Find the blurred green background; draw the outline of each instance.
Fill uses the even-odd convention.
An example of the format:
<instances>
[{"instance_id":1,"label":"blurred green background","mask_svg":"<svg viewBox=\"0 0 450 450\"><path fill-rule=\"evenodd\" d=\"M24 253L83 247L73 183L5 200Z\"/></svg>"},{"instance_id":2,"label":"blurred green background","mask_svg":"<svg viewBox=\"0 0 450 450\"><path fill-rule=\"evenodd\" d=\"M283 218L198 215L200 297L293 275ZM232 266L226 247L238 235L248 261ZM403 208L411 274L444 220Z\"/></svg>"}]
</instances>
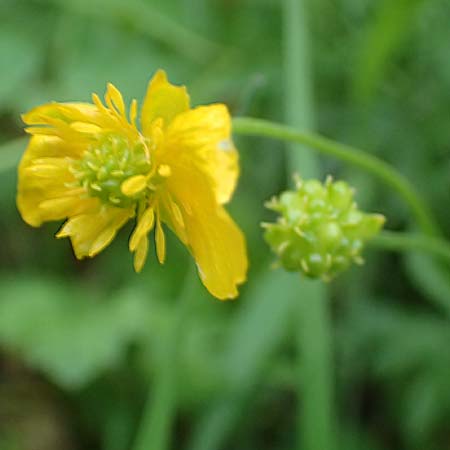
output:
<instances>
[{"instance_id":1,"label":"blurred green background","mask_svg":"<svg viewBox=\"0 0 450 450\"><path fill-rule=\"evenodd\" d=\"M304 394L298 383L314 383L315 376L301 350L322 345L301 331L308 318L308 292L296 275L271 270L272 257L263 241L259 223L274 218L262 205L271 196L292 185L291 168L283 145L274 141L235 137L241 155L242 173L230 210L247 235L251 267L249 278L238 301L222 303L210 297L197 281L189 314L177 329L179 344L175 357L170 344L178 311L177 302L189 262L187 252L171 235L166 266L160 267L152 256L140 276L134 273L126 242L131 228L125 228L111 246L93 260L78 262L73 256L68 240L56 241L53 236L61 224L53 223L34 230L23 223L15 207L16 164L26 145L19 115L33 106L50 101L89 101L91 92L103 94L107 80L114 83L129 99L142 99L147 82L157 68L165 68L172 82L188 85L193 104L225 101L234 115L247 115L285 122L291 96L295 96L285 79L298 55L289 54L297 48L285 44L294 36L285 0L0 0L0 450L124 450L134 448L146 400L160 390L163 405L173 404L173 415L167 428L172 448L196 450L310 449L297 435L314 432L314 422L302 421ZM365 149L394 165L411 180L427 201L448 238L450 227L450 6L449 0L311 0L302 4L309 30L299 30L300 48L310 45L297 75L314 111L316 129L327 136ZM331 380L333 434L329 438L337 450L450 450L450 268L438 268L420 254L400 255L367 249L365 266L354 268L330 284L326 292L331 331L322 344L331 345L332 361L326 379ZM387 215L387 227L399 231L415 226L399 198L366 174L328 158L319 160L321 177L329 173L353 183L361 208ZM165 421L164 409L151 418Z\"/></svg>"}]
</instances>

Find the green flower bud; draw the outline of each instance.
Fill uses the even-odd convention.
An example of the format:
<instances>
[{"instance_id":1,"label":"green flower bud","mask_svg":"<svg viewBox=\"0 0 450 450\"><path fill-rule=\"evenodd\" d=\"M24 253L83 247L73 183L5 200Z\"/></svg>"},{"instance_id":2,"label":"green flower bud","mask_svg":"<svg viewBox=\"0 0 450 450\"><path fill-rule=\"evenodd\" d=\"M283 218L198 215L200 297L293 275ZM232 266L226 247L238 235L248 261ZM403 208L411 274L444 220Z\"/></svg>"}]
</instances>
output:
<instances>
[{"instance_id":1,"label":"green flower bud","mask_svg":"<svg viewBox=\"0 0 450 450\"><path fill-rule=\"evenodd\" d=\"M267 203L267 207L281 214L275 223L264 223L265 239L277 255L281 266L290 271L299 271L312 278L320 278L327 281L348 268L352 262L359 264L363 262L361 255L365 243L380 231L385 221L384 215L376 214L366 214L359 210L353 199L355 191L344 181L333 182L329 177L324 184L314 180L305 181L298 179L295 191L287 191Z\"/></svg>"}]
</instances>

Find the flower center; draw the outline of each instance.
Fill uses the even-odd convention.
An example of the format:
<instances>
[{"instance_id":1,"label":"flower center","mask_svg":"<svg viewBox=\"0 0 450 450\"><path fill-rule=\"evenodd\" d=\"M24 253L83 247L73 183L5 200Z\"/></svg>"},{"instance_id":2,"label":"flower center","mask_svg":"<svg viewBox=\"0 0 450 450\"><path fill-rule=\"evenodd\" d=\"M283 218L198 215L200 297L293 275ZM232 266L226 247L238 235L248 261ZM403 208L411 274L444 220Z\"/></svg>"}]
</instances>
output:
<instances>
[{"instance_id":1,"label":"flower center","mask_svg":"<svg viewBox=\"0 0 450 450\"><path fill-rule=\"evenodd\" d=\"M112 204L118 207L128 207L145 194L145 191L132 198L123 194L121 190L122 183L131 177L138 175L146 175L151 169L150 160L143 143L138 142L131 144L127 138L116 134L109 134L88 147L84 154L82 159L76 161L72 166L72 170L79 183L88 191L89 195L100 198L103 202Z\"/></svg>"}]
</instances>

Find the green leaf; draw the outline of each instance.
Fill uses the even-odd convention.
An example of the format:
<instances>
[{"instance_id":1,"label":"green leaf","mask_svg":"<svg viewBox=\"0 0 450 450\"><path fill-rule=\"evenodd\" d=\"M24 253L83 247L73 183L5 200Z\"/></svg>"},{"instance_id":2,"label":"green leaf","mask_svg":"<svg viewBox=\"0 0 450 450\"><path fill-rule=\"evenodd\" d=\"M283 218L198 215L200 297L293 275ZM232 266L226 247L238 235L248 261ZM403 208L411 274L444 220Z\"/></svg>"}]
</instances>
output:
<instances>
[{"instance_id":1,"label":"green leaf","mask_svg":"<svg viewBox=\"0 0 450 450\"><path fill-rule=\"evenodd\" d=\"M12 351L18 352L31 367L41 370L57 383L69 389L76 389L91 381L106 370L117 366L126 353L128 344L139 337L148 327L148 307L142 295L122 295L115 299L98 301L89 294L56 280L44 279L15 278L11 280L3 280L0 289L0 343Z\"/></svg>"}]
</instances>

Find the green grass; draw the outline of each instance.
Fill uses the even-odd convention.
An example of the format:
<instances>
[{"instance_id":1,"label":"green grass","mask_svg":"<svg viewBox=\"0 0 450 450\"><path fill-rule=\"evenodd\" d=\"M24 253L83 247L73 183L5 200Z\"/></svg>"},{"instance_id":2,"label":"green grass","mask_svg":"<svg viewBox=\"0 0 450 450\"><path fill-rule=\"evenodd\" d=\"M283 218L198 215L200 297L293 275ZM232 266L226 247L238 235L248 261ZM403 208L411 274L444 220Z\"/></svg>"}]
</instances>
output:
<instances>
[{"instance_id":1,"label":"green grass","mask_svg":"<svg viewBox=\"0 0 450 450\"><path fill-rule=\"evenodd\" d=\"M66 1L46 0L3 0L0 4L0 225L2 240L0 256L0 450L35 450L36 441L45 449L139 450L144 449L235 450L441 450L448 446L448 419L450 412L449 303L450 299L448 249L434 237L423 238L416 226L448 240L450 227L449 194L450 11L446 0L387 1L201 0ZM267 137L245 136L246 119L236 119L235 141L240 152L241 178L229 210L246 234L251 265L248 279L237 301L224 303L211 298L199 282L187 290L186 311L177 304L190 255L174 236L168 233L166 264L161 268L152 253L141 275L134 274L126 243L131 229L125 228L110 247L93 260L77 262L67 241L54 239L59 222L36 229L23 224L16 207L16 166L27 144L19 114L48 101L89 101L91 91L102 95L109 80L127 97L142 99L148 80L158 68L164 68L173 82L187 84L194 105L225 101L234 116L252 117L292 126L296 131L273 125L272 138L291 133L289 145ZM260 222L274 219L263 203L291 185L295 170L304 177L332 175L353 183L360 208L385 214L389 231L365 251L366 265L352 269L326 286L271 268L273 258L263 240ZM383 160L404 177L398 186L381 182L395 172L368 176L373 167L360 161ZM335 141L346 143L337 150L365 149L349 161L329 149ZM418 253L395 253L381 248L402 250L413 246Z\"/></svg>"}]
</instances>

